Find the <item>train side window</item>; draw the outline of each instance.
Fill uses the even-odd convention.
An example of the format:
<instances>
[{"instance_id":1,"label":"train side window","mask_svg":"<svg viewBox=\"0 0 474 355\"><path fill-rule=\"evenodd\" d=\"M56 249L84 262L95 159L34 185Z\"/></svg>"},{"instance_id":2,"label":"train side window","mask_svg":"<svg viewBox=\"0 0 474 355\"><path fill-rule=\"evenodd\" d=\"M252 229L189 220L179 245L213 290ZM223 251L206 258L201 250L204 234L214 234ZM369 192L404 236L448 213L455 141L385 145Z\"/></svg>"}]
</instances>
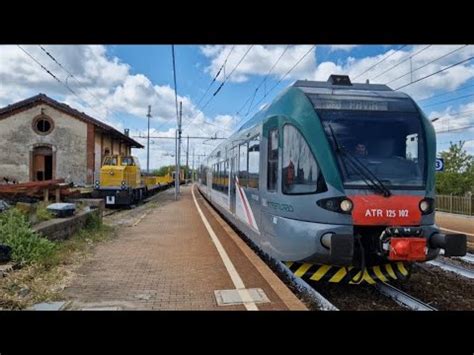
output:
<instances>
[{"instance_id":1,"label":"train side window","mask_svg":"<svg viewBox=\"0 0 474 355\"><path fill-rule=\"evenodd\" d=\"M316 161L307 143L302 135L294 126L288 124L283 127L283 159L282 180L283 193L288 194L304 194L317 192L319 171Z\"/></svg>"},{"instance_id":2,"label":"train side window","mask_svg":"<svg viewBox=\"0 0 474 355\"><path fill-rule=\"evenodd\" d=\"M267 191L276 191L278 172L278 128L269 131L268 146L268 153L267 176Z\"/></svg>"},{"instance_id":3,"label":"train side window","mask_svg":"<svg viewBox=\"0 0 474 355\"><path fill-rule=\"evenodd\" d=\"M247 143L246 143L239 145L239 156L240 154L239 162L239 174L238 174L240 186L247 187L247 179L248 171L247 158L247 154L248 148Z\"/></svg>"},{"instance_id":4,"label":"train side window","mask_svg":"<svg viewBox=\"0 0 474 355\"><path fill-rule=\"evenodd\" d=\"M260 140L258 135L249 141L248 152L248 186L254 188L258 189L259 185L259 156Z\"/></svg>"},{"instance_id":5,"label":"train side window","mask_svg":"<svg viewBox=\"0 0 474 355\"><path fill-rule=\"evenodd\" d=\"M225 160L223 163L224 168L223 171L224 171L223 176L223 192L227 194L228 194L228 187L229 175L228 160Z\"/></svg>"}]
</instances>

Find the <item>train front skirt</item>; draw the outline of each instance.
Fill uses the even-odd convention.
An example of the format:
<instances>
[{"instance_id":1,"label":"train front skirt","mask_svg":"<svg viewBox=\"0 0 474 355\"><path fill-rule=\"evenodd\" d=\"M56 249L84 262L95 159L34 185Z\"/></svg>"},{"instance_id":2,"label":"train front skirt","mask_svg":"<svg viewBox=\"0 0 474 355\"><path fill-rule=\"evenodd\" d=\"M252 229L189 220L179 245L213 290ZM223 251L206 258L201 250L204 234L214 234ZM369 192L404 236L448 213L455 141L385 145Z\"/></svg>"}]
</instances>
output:
<instances>
[{"instance_id":1,"label":"train front skirt","mask_svg":"<svg viewBox=\"0 0 474 355\"><path fill-rule=\"evenodd\" d=\"M363 282L374 284L378 281L386 282L392 280L404 280L408 278L410 272L409 267L402 262L390 263L374 266L366 267L361 278L361 269L351 267L345 267L330 265L325 265L291 262L283 262L295 275L307 281L340 283L353 284L359 284Z\"/></svg>"}]
</instances>

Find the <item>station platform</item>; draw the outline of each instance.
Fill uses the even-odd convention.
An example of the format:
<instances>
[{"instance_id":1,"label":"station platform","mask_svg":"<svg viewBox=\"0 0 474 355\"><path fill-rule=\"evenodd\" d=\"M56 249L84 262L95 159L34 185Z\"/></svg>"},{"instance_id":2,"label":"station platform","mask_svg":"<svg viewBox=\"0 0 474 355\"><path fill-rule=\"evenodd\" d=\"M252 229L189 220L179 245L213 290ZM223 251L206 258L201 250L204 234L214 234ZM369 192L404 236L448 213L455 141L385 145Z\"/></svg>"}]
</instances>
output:
<instances>
[{"instance_id":1,"label":"station platform","mask_svg":"<svg viewBox=\"0 0 474 355\"><path fill-rule=\"evenodd\" d=\"M200 194L196 186L181 186L181 195L176 202L173 189L161 192L155 201L155 205L134 223L120 228L116 238L97 246L92 257L79 267L69 286L64 293L71 305L68 309L105 310L135 309L150 310L308 310L305 306L270 269L221 218Z\"/></svg>"}]
</instances>

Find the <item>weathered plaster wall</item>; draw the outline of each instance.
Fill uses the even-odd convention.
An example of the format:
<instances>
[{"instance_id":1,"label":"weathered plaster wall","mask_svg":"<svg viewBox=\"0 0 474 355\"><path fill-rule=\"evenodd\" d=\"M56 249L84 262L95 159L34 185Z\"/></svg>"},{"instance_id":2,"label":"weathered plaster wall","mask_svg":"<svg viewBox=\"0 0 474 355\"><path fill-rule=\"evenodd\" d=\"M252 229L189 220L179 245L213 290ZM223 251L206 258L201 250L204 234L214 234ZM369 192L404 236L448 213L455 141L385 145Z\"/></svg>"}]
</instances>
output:
<instances>
[{"instance_id":1,"label":"weathered plaster wall","mask_svg":"<svg viewBox=\"0 0 474 355\"><path fill-rule=\"evenodd\" d=\"M55 174L56 178L64 178L77 184L85 184L87 177L87 124L47 105L42 104L29 109L7 117L0 120L0 176L10 176L24 182L29 180L30 168L30 152L35 145L50 144L56 152L56 169ZM49 135L41 135L35 132L32 126L33 119L41 113L43 107L43 113L51 118L54 122L54 129Z\"/></svg>"}]
</instances>

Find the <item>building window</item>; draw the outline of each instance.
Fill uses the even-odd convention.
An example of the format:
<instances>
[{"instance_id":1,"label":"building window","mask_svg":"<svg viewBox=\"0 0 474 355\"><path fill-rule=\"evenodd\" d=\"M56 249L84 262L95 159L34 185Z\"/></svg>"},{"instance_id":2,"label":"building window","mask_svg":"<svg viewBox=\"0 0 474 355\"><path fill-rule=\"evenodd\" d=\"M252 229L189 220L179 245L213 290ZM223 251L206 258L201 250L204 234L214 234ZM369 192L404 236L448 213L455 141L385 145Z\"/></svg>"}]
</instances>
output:
<instances>
[{"instance_id":1,"label":"building window","mask_svg":"<svg viewBox=\"0 0 474 355\"><path fill-rule=\"evenodd\" d=\"M282 177L283 193L288 194L300 194L313 193L317 192L319 171L316 161L309 147L301 133L293 126L288 124L283 127L283 166Z\"/></svg>"},{"instance_id":2,"label":"building window","mask_svg":"<svg viewBox=\"0 0 474 355\"><path fill-rule=\"evenodd\" d=\"M41 135L45 135L50 134L54 127L54 123L53 120L49 117L45 115L40 115L36 117L35 117L33 121L33 130L37 133Z\"/></svg>"},{"instance_id":3,"label":"building window","mask_svg":"<svg viewBox=\"0 0 474 355\"><path fill-rule=\"evenodd\" d=\"M260 143L259 136L253 138L249 141L248 156L248 187L257 188L258 190L259 184L259 153Z\"/></svg>"},{"instance_id":4,"label":"building window","mask_svg":"<svg viewBox=\"0 0 474 355\"><path fill-rule=\"evenodd\" d=\"M268 156L267 179L267 191L276 191L278 172L278 129L274 129L269 132L268 145Z\"/></svg>"}]
</instances>

